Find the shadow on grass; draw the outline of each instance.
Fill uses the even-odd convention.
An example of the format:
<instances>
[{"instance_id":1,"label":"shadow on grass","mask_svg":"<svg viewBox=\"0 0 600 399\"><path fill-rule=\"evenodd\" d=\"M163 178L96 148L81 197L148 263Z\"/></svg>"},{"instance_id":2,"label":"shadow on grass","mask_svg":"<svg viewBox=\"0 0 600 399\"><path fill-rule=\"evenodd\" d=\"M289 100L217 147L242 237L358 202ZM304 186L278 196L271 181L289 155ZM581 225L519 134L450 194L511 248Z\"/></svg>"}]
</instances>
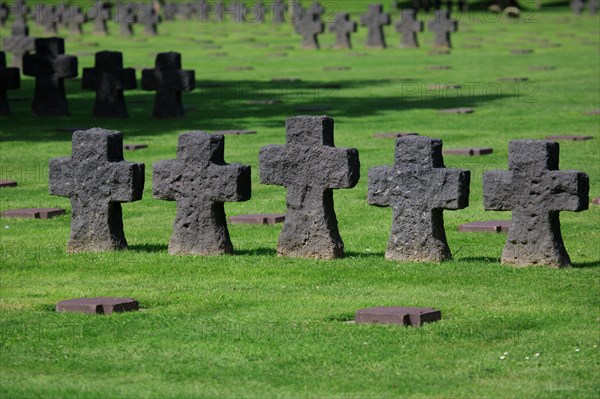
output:
<instances>
[{"instance_id":1,"label":"shadow on grass","mask_svg":"<svg viewBox=\"0 0 600 399\"><path fill-rule=\"evenodd\" d=\"M456 258L452 259L459 262L475 262L479 263L496 264L501 264L501 258L491 257L477 256L479 257L472 257Z\"/></svg>"},{"instance_id":2,"label":"shadow on grass","mask_svg":"<svg viewBox=\"0 0 600 399\"><path fill-rule=\"evenodd\" d=\"M346 252L345 253L345 258L357 258L362 259L369 258L384 259L385 257L385 253L383 252L362 252L348 251Z\"/></svg>"},{"instance_id":3,"label":"shadow on grass","mask_svg":"<svg viewBox=\"0 0 600 399\"><path fill-rule=\"evenodd\" d=\"M391 111L430 110L432 118L470 118L463 115L440 115L437 111L445 108L472 107L510 97L510 93L499 93L488 95L482 93L439 91L426 90L425 82L413 82L409 79L368 79L364 80L309 81L276 83L265 81L241 81L233 82L211 81L200 81L195 91L183 94L183 101L188 113L184 119L158 120L151 118L154 93L137 90L125 94L130 116L125 119L102 119L90 117L94 101L94 92L81 92L79 80L69 81L67 91L74 96L69 98L71 116L58 118L52 117L31 117L29 101L11 101L12 116L3 119L7 122L0 132L0 139L19 141L70 141L72 135L70 131L61 132L56 129L101 127L122 131L129 138L141 135L146 136L168 132L192 130L207 130L281 128L283 138L285 118L305 114L326 114L336 118L352 118L377 115ZM345 89L391 86L397 84L389 89L390 96L356 96ZM20 92L11 92L8 96L32 97L34 81L24 80ZM331 109L316 111L297 110L309 106L322 105ZM266 104L261 102L280 99L282 103ZM245 118L259 119L250 125Z\"/></svg>"},{"instance_id":4,"label":"shadow on grass","mask_svg":"<svg viewBox=\"0 0 600 399\"><path fill-rule=\"evenodd\" d=\"M128 245L128 250L136 252L155 253L164 252L168 252L168 245L166 244L137 244L133 245Z\"/></svg>"},{"instance_id":5,"label":"shadow on grass","mask_svg":"<svg viewBox=\"0 0 600 399\"><path fill-rule=\"evenodd\" d=\"M260 247L261 248L248 249L238 250L234 250L234 255L249 256L271 256L276 257L277 255L277 250L272 248L268 248Z\"/></svg>"},{"instance_id":6,"label":"shadow on grass","mask_svg":"<svg viewBox=\"0 0 600 399\"><path fill-rule=\"evenodd\" d=\"M600 260L596 260L596 261L585 262L581 262L573 263L572 266L574 268L589 268L600 267Z\"/></svg>"}]
</instances>

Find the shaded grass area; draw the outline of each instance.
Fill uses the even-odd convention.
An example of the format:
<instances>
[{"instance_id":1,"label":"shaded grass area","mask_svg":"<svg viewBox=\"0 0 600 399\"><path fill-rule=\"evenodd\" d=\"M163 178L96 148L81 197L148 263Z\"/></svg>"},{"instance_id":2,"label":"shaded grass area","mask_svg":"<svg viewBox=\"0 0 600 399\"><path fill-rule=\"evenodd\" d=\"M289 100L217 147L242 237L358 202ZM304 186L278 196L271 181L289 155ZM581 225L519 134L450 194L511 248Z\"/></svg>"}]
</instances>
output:
<instances>
[{"instance_id":1,"label":"shaded grass area","mask_svg":"<svg viewBox=\"0 0 600 399\"><path fill-rule=\"evenodd\" d=\"M0 220L0 394L4 397L235 397L597 397L600 393L599 343L600 209L561 215L563 237L575 267L563 271L543 268L515 269L498 264L505 236L456 232L457 225L474 220L511 218L507 212L484 212L480 177L485 170L506 169L508 140L520 138L541 138L553 134L586 134L595 138L585 142L561 142L561 169L582 169L590 175L591 197L600 197L599 117L584 114L599 107L598 17L572 17L564 6L535 12L537 23L463 16L451 55L428 55L432 35L424 32L419 50L398 49L393 27L386 27L390 49L383 51L364 49L365 28L355 34L353 52L331 50L332 35L323 35L321 52L301 51L290 26L225 25L182 22L161 24L159 38L67 37L67 53L78 54L81 67L93 66L93 51L123 50L126 66L152 67L155 52L181 50L184 68L195 69L199 85L220 83L223 87L201 87L183 97L189 116L176 122L151 120L152 93L137 90L126 94L131 116L128 120L98 120L90 117L94 95L81 91L79 79L67 83L72 116L67 118L31 118L27 101L11 101L14 116L0 119L0 179L18 179L20 187L0 191L0 208L60 206L70 210L69 200L47 194L47 160L70 154L70 134L57 132L56 128L100 126L123 131L126 143L149 143L147 150L125 153L128 160L146 163L147 180L143 201L122 206L129 250L102 254L65 254L70 217L47 220ZM348 257L334 262L277 258L276 245L280 226L229 226L236 255L212 258L168 256L167 247L176 205L151 198L151 163L175 157L178 133L189 130L256 129L257 135L226 138L226 161L251 164L254 196L248 203L226 204L227 214L285 212L285 189L259 184L257 153L263 145L285 142L284 118L298 114L295 107L326 103L336 122L336 146L360 149L362 179L355 189L335 192L336 210ZM446 166L472 170L470 208L445 214L446 230L455 259L440 265L386 262L383 258L391 222L391 210L370 207L366 202L368 168L393 162L393 140L373 140L373 132L410 131L443 139L445 147L493 146L494 154L479 158L445 157ZM442 309L443 321L418 329L348 324L357 308L379 305L430 306ZM61 299L103 295L136 297L143 311L102 317L53 313L54 304ZM438 109L463 106L476 108L472 115L442 115ZM368 2L351 1L344 6L356 20ZM249 105L248 99L282 98L282 105ZM8 97L28 97L34 82L26 77L21 90ZM460 83L462 90L429 90L428 85ZM498 82L499 77L529 77L528 82ZM511 55L514 48L534 48L533 55ZM295 83L271 83L272 78L301 78ZM325 66L350 66L348 71L323 71ZM211 40L222 49L204 47L197 40ZM530 66L556 66L552 71L531 71ZM229 72L230 66L252 66L253 70ZM449 65L451 70L428 70L434 65ZM339 88L314 88L325 83ZM270 56L284 51L287 57Z\"/></svg>"}]
</instances>

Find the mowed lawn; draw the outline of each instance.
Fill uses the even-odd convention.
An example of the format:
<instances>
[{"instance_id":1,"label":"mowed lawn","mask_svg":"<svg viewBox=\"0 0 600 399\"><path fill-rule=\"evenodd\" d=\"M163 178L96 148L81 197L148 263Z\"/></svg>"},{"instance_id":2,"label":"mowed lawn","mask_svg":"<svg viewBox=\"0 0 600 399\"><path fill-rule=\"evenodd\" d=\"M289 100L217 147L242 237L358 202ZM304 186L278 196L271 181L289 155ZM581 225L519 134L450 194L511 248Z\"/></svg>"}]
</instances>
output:
<instances>
[{"instance_id":1,"label":"mowed lawn","mask_svg":"<svg viewBox=\"0 0 600 399\"><path fill-rule=\"evenodd\" d=\"M590 177L590 198L600 197L600 151L599 116L585 114L600 108L599 19L586 14L576 18L563 3L544 3L542 11L525 12L519 21L475 11L458 17L460 31L451 37L456 48L448 55L430 55L432 33L420 33L421 49L398 49L399 37L391 26L385 28L389 50L365 49L366 28L359 28L352 51L332 50L333 34L323 34L321 51L303 51L291 25L223 24L182 21L162 23L159 37L147 38L137 25L135 38L121 38L114 23L107 38L89 34L78 38L65 33L67 53L78 55L80 68L94 66L94 51L122 50L126 67L152 67L156 52L181 51L184 68L196 70L197 90L183 95L188 117L173 121L151 119L153 93L139 90L126 93L131 118L124 120L92 119L93 93L82 91L80 78L67 82L71 118L32 118L28 101L11 101L13 116L0 118L0 179L18 179L19 187L0 190L0 210L25 207L70 207L69 199L48 195L47 166L51 158L71 155L70 135L57 128L96 126L123 131L125 143L147 143L149 148L125 154L127 160L146 163L146 183L143 201L122 205L129 249L115 253L66 254L70 215L49 220L0 219L0 394L1 398L48 397L119 397L475 397L596 398L600 396L600 206L592 204L587 212L561 214L562 233L574 267L559 270L542 267L519 269L499 264L505 234L458 233L457 225L473 220L510 219L510 212L485 212L482 201L482 172L507 168L509 140L561 134L591 135L592 141L560 142L562 170L584 170ZM326 113L336 119L336 146L359 148L362 177L356 189L335 191L336 210L347 258L333 261L278 258L276 252L280 226L228 226L237 254L218 257L172 257L167 252L176 204L152 198L151 163L175 157L178 134L190 130L253 129L259 134L226 138L226 161L252 165L253 196L249 202L226 204L227 214L285 213L285 188L259 184L258 150L265 145L285 142L285 118L299 114L296 106L330 105ZM373 132L412 131L443 139L445 148L493 147L495 153L481 157L445 156L445 166L472 170L470 207L445 214L446 231L455 259L441 264L399 263L383 260L391 223L391 209L370 207L366 202L368 168L393 162L394 140L372 138ZM348 323L358 308L387 305L436 307L442 311L443 321L416 328ZM54 313L54 306L59 300L86 296L136 297L142 308L140 312L103 316ZM367 0L330 3L334 10L350 11L354 21L367 9ZM34 80L24 77L21 90L8 93L10 98L32 97ZM440 114L439 108L472 107L476 113L465 115ZM282 105L250 105L248 100L283 99ZM300 78L300 83L272 83L271 78ZM434 84L459 84L463 89L431 89ZM497 81L506 77L527 77L528 82ZM533 54L511 54L513 49L534 49ZM321 84L340 84L340 88L314 89ZM323 67L346 67L350 70L325 71ZM32 22L32 35L44 35ZM451 66L445 70L430 70L431 66ZM233 72L229 67L254 67Z\"/></svg>"}]
</instances>

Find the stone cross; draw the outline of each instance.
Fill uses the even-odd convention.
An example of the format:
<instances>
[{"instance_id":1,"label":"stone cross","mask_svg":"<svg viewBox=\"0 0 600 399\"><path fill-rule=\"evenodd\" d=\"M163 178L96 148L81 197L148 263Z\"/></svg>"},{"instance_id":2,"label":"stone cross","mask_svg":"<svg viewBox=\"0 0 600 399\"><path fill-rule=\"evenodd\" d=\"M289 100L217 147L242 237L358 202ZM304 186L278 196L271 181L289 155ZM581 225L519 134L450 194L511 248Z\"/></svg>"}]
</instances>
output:
<instances>
[{"instance_id":1,"label":"stone cross","mask_svg":"<svg viewBox=\"0 0 600 399\"><path fill-rule=\"evenodd\" d=\"M587 6L589 11L590 15L596 15L598 12L599 5L599 1L597 0L588 0Z\"/></svg>"},{"instance_id":2,"label":"stone cross","mask_svg":"<svg viewBox=\"0 0 600 399\"><path fill-rule=\"evenodd\" d=\"M123 118L129 117L123 93L124 90L131 90L136 88L135 68L123 68L123 57L121 52L104 51L95 53L95 67L91 68L84 68L82 76L82 88L88 90L92 90L96 92L95 101L93 111L93 116L98 117Z\"/></svg>"},{"instance_id":3,"label":"stone cross","mask_svg":"<svg viewBox=\"0 0 600 399\"><path fill-rule=\"evenodd\" d=\"M101 251L126 248L127 244L123 230L121 203L137 201L142 198L144 183L144 164L124 161L122 133L95 128L90 130L76 131L73 135L71 157L51 159L49 166L49 194L70 198L72 207L70 240L67 247L70 252Z\"/></svg>"},{"instance_id":4,"label":"stone cross","mask_svg":"<svg viewBox=\"0 0 600 399\"><path fill-rule=\"evenodd\" d=\"M210 4L209 4L204 0L197 0L196 3L196 12L198 19L199 19L203 22L207 22L210 10Z\"/></svg>"},{"instance_id":5,"label":"stone cross","mask_svg":"<svg viewBox=\"0 0 600 399\"><path fill-rule=\"evenodd\" d=\"M12 54L12 66L22 69L22 61L23 57L28 51L32 51L35 47L34 43L35 39L29 36L29 29L26 23L16 20L12 27L12 35L2 39L4 50Z\"/></svg>"},{"instance_id":6,"label":"stone cross","mask_svg":"<svg viewBox=\"0 0 600 399\"><path fill-rule=\"evenodd\" d=\"M266 7L262 1L260 1L255 3L253 7L254 11L254 22L263 23L265 22L267 11Z\"/></svg>"},{"instance_id":7,"label":"stone cross","mask_svg":"<svg viewBox=\"0 0 600 399\"><path fill-rule=\"evenodd\" d=\"M144 69L142 72L142 89L147 90L156 91L155 99L154 103L153 116L157 118L180 118L185 116L185 112L182 104L181 95L183 91L192 91L195 87L195 72L192 70L181 70L181 54L176 52L158 53L155 63L155 69Z\"/></svg>"},{"instance_id":8,"label":"stone cross","mask_svg":"<svg viewBox=\"0 0 600 399\"><path fill-rule=\"evenodd\" d=\"M246 6L244 3L240 2L233 2L227 10L227 13L232 15L233 21L233 22L237 23L241 23L246 21L246 15L247 11Z\"/></svg>"},{"instance_id":9,"label":"stone cross","mask_svg":"<svg viewBox=\"0 0 600 399\"><path fill-rule=\"evenodd\" d=\"M580 15L583 10L585 6L585 3L581 0L574 0L570 2L570 7L575 15Z\"/></svg>"},{"instance_id":10,"label":"stone cross","mask_svg":"<svg viewBox=\"0 0 600 399\"><path fill-rule=\"evenodd\" d=\"M94 26L93 33L101 35L105 35L109 34L107 22L111 17L110 12L111 10L110 5L102 0L97 0L94 7L90 8L88 17L94 21Z\"/></svg>"},{"instance_id":11,"label":"stone cross","mask_svg":"<svg viewBox=\"0 0 600 399\"><path fill-rule=\"evenodd\" d=\"M156 198L171 201L177 201L177 211L169 247L169 254L217 255L234 253L227 226L224 203L246 201L251 198L251 179L250 166L238 164L227 164L224 160L224 135L210 134L203 132L189 132L180 135L177 151L177 159L160 161L153 165L153 193Z\"/></svg>"},{"instance_id":12,"label":"stone cross","mask_svg":"<svg viewBox=\"0 0 600 399\"><path fill-rule=\"evenodd\" d=\"M417 32L423 32L423 22L415 19L416 13L413 9L406 9L402 11L402 19L396 23L395 27L397 32L402 34L400 46L404 48L418 48L419 46L417 39Z\"/></svg>"},{"instance_id":13,"label":"stone cross","mask_svg":"<svg viewBox=\"0 0 600 399\"><path fill-rule=\"evenodd\" d=\"M359 154L357 149L334 148L334 120L326 116L299 116L286 120L286 145L271 145L261 148L259 156L260 180L262 184L280 185L287 188L287 213L278 244L278 254L283 256L327 259L344 257L344 245L339 233L334 207L333 189L352 188L357 184L360 174Z\"/></svg>"},{"instance_id":14,"label":"stone cross","mask_svg":"<svg viewBox=\"0 0 600 399\"><path fill-rule=\"evenodd\" d=\"M10 108L6 93L7 90L12 90L20 88L20 72L19 68L6 66L6 58L4 52L0 52L0 116L10 115Z\"/></svg>"},{"instance_id":15,"label":"stone cross","mask_svg":"<svg viewBox=\"0 0 600 399\"><path fill-rule=\"evenodd\" d=\"M86 21L86 18L81 8L81 7L73 5L74 6L69 6L66 12L68 13L68 24L71 34L79 35L83 35L83 25Z\"/></svg>"},{"instance_id":16,"label":"stone cross","mask_svg":"<svg viewBox=\"0 0 600 399\"><path fill-rule=\"evenodd\" d=\"M435 10L435 19L428 23L428 30L435 32L434 47L443 48L451 48L450 32L457 32L458 21L449 19L449 12L446 10Z\"/></svg>"},{"instance_id":17,"label":"stone cross","mask_svg":"<svg viewBox=\"0 0 600 399\"><path fill-rule=\"evenodd\" d=\"M347 13L337 13L336 16L335 22L329 25L329 31L336 34L336 39L335 48L351 48L351 33L358 31L356 22L350 21L350 15Z\"/></svg>"},{"instance_id":18,"label":"stone cross","mask_svg":"<svg viewBox=\"0 0 600 399\"><path fill-rule=\"evenodd\" d=\"M484 210L505 211L512 211L512 225L502 253L502 263L520 266L537 265L548 265L558 267L568 266L571 260L565 249L561 233L559 217L559 211L573 211L577 212L588 209L589 178L585 173L577 171L559 171L559 144L551 141L537 140L514 140L509 143L509 171L495 170L484 174L483 179Z\"/></svg>"},{"instance_id":19,"label":"stone cross","mask_svg":"<svg viewBox=\"0 0 600 399\"><path fill-rule=\"evenodd\" d=\"M384 48L386 47L385 38L383 30L383 26L390 25L391 22L389 13L383 13L383 5L378 3L379 4L370 4L367 13L362 15L360 19L361 26L368 26L368 36L366 44L367 47Z\"/></svg>"},{"instance_id":20,"label":"stone cross","mask_svg":"<svg viewBox=\"0 0 600 399\"><path fill-rule=\"evenodd\" d=\"M0 28L5 26L8 19L8 18L10 11L9 7L7 6L5 2L1 2L0 5Z\"/></svg>"},{"instance_id":21,"label":"stone cross","mask_svg":"<svg viewBox=\"0 0 600 399\"><path fill-rule=\"evenodd\" d=\"M165 4L162 7L164 19L168 21L172 21L176 19L176 16L178 12L178 5L179 4L170 2Z\"/></svg>"},{"instance_id":22,"label":"stone cross","mask_svg":"<svg viewBox=\"0 0 600 399\"><path fill-rule=\"evenodd\" d=\"M132 36L134 33L133 26L137 21L137 17L136 13L138 5L134 3L127 2L125 3L117 3L117 21L120 26L120 31L121 35L126 36Z\"/></svg>"},{"instance_id":23,"label":"stone cross","mask_svg":"<svg viewBox=\"0 0 600 399\"><path fill-rule=\"evenodd\" d=\"M214 10L215 18L217 22L224 22L225 20L225 15L226 7L223 1L217 1L214 6Z\"/></svg>"},{"instance_id":24,"label":"stone cross","mask_svg":"<svg viewBox=\"0 0 600 399\"><path fill-rule=\"evenodd\" d=\"M69 116L69 110L64 87L64 78L75 78L78 73L78 61L76 56L65 55L64 39L60 38L41 38L35 40L35 54L25 54L23 61L23 73L28 76L32 76L36 78L34 98L32 105L32 110L34 115L43 116Z\"/></svg>"},{"instance_id":25,"label":"stone cross","mask_svg":"<svg viewBox=\"0 0 600 399\"><path fill-rule=\"evenodd\" d=\"M148 35L153 36L157 35L157 25L161 22L161 18L154 8L152 4L147 4L142 6L140 16L140 21L144 26L144 33Z\"/></svg>"},{"instance_id":26,"label":"stone cross","mask_svg":"<svg viewBox=\"0 0 600 399\"><path fill-rule=\"evenodd\" d=\"M194 3L188 2L183 2L185 3L180 3L178 6L178 13L183 19L187 20L191 20L193 17L195 13L196 6Z\"/></svg>"},{"instance_id":27,"label":"stone cross","mask_svg":"<svg viewBox=\"0 0 600 399\"><path fill-rule=\"evenodd\" d=\"M61 18L61 9L59 5L53 4L36 4L35 9L36 15L36 19L37 23L43 26L46 33L50 35L54 35L58 34L58 25Z\"/></svg>"},{"instance_id":28,"label":"stone cross","mask_svg":"<svg viewBox=\"0 0 600 399\"><path fill-rule=\"evenodd\" d=\"M302 47L306 49L319 49L318 35L324 32L324 24L312 14L304 12L300 19L296 22L295 27L296 32L303 36Z\"/></svg>"},{"instance_id":29,"label":"stone cross","mask_svg":"<svg viewBox=\"0 0 600 399\"><path fill-rule=\"evenodd\" d=\"M271 7L273 23L279 24L284 22L285 20L285 12L286 6L283 1L284 0L277 0L272 3L272 7Z\"/></svg>"},{"instance_id":30,"label":"stone cross","mask_svg":"<svg viewBox=\"0 0 600 399\"><path fill-rule=\"evenodd\" d=\"M311 14L315 20L321 20L322 16L325 12L325 10L322 6L318 1L313 1L313 2L310 7L306 10L306 13Z\"/></svg>"},{"instance_id":31,"label":"stone cross","mask_svg":"<svg viewBox=\"0 0 600 399\"><path fill-rule=\"evenodd\" d=\"M386 253L386 259L401 261L420 261L439 262L451 258L451 252L447 243L443 219L443 209L462 209L468 206L470 178L470 172L466 170L445 168L442 153L442 140L422 136L405 136L396 140L395 162L394 166L381 166L373 168L369 171L368 202L372 205L393 207L393 222Z\"/></svg>"}]
</instances>

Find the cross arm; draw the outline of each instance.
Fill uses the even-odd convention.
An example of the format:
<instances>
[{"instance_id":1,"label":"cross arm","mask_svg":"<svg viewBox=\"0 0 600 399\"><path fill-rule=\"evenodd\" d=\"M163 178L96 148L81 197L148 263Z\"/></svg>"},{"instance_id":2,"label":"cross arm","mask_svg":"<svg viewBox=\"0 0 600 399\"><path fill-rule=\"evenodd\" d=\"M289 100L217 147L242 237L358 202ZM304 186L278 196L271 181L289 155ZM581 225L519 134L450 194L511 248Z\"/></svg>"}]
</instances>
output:
<instances>
[{"instance_id":1,"label":"cross arm","mask_svg":"<svg viewBox=\"0 0 600 399\"><path fill-rule=\"evenodd\" d=\"M142 71L141 86L143 90L156 90L158 86L157 70L153 69L143 69Z\"/></svg>"},{"instance_id":2,"label":"cross arm","mask_svg":"<svg viewBox=\"0 0 600 399\"><path fill-rule=\"evenodd\" d=\"M74 173L74 169L72 165L72 159L69 157L64 157L60 158L55 158L50 160L49 165L49 194L64 197L71 197L74 193L75 188Z\"/></svg>"},{"instance_id":3,"label":"cross arm","mask_svg":"<svg viewBox=\"0 0 600 399\"><path fill-rule=\"evenodd\" d=\"M153 171L152 184L153 196L158 199L173 201L177 199L182 190L182 185L186 184L183 173L183 166L178 160L162 160L153 164Z\"/></svg>"},{"instance_id":4,"label":"cross arm","mask_svg":"<svg viewBox=\"0 0 600 399\"><path fill-rule=\"evenodd\" d=\"M134 202L142 199L143 190L145 181L145 165L142 163L138 163L123 161L118 162L110 162L107 168L107 175L105 176L105 182L109 187L111 195L109 200L116 202Z\"/></svg>"},{"instance_id":5,"label":"cross arm","mask_svg":"<svg viewBox=\"0 0 600 399\"><path fill-rule=\"evenodd\" d=\"M358 183L360 176L360 163L358 150L353 148L344 148L326 147L322 149L319 159L319 164L314 166L318 167L321 171L320 175L324 175L325 181L324 187L333 189L340 188L353 188Z\"/></svg>"},{"instance_id":6,"label":"cross arm","mask_svg":"<svg viewBox=\"0 0 600 399\"><path fill-rule=\"evenodd\" d=\"M7 67L0 67L0 89L8 90L12 90L20 87L20 72L18 68Z\"/></svg>"},{"instance_id":7,"label":"cross arm","mask_svg":"<svg viewBox=\"0 0 600 399\"><path fill-rule=\"evenodd\" d=\"M95 68L83 68L82 75L82 89L87 90L96 90L97 86L97 76Z\"/></svg>"},{"instance_id":8,"label":"cross arm","mask_svg":"<svg viewBox=\"0 0 600 399\"><path fill-rule=\"evenodd\" d=\"M182 91L191 91L195 89L195 70L181 70L177 71L178 75L179 89Z\"/></svg>"},{"instance_id":9,"label":"cross arm","mask_svg":"<svg viewBox=\"0 0 600 399\"><path fill-rule=\"evenodd\" d=\"M549 180L548 192L551 193L549 206L550 210L557 211L573 211L577 212L587 210L589 205L589 178L587 174L579 171L547 171L547 177Z\"/></svg>"},{"instance_id":10,"label":"cross arm","mask_svg":"<svg viewBox=\"0 0 600 399\"><path fill-rule=\"evenodd\" d=\"M496 170L484 173L483 178L484 210L507 211L513 208L513 202L514 194L512 186L513 172Z\"/></svg>"},{"instance_id":11,"label":"cross arm","mask_svg":"<svg viewBox=\"0 0 600 399\"><path fill-rule=\"evenodd\" d=\"M393 180L395 170L391 167L387 166L380 166L369 169L368 177L368 204L383 207L391 206L391 197L394 183Z\"/></svg>"},{"instance_id":12,"label":"cross arm","mask_svg":"<svg viewBox=\"0 0 600 399\"><path fill-rule=\"evenodd\" d=\"M219 165L215 167L215 186L217 190L213 199L218 202L237 202L250 200L251 194L251 171L250 166L239 164L230 164L228 165Z\"/></svg>"},{"instance_id":13,"label":"cross arm","mask_svg":"<svg viewBox=\"0 0 600 399\"><path fill-rule=\"evenodd\" d=\"M467 208L469 201L470 177L470 171L458 169L433 168L434 177L432 180L434 194L431 195L432 205L434 209L446 209L453 210Z\"/></svg>"},{"instance_id":14,"label":"cross arm","mask_svg":"<svg viewBox=\"0 0 600 399\"><path fill-rule=\"evenodd\" d=\"M262 148L259 153L259 172L261 184L287 186L287 181L286 177L288 170L294 169L294 164L288 156L285 145L269 145Z\"/></svg>"},{"instance_id":15,"label":"cross arm","mask_svg":"<svg viewBox=\"0 0 600 399\"><path fill-rule=\"evenodd\" d=\"M59 55L54 61L54 69L56 74L61 78L75 78L78 74L78 61L77 57L68 55Z\"/></svg>"},{"instance_id":16,"label":"cross arm","mask_svg":"<svg viewBox=\"0 0 600 399\"><path fill-rule=\"evenodd\" d=\"M132 90L137 88L137 83L136 76L134 68L125 68L119 72L119 88L122 90Z\"/></svg>"}]
</instances>

